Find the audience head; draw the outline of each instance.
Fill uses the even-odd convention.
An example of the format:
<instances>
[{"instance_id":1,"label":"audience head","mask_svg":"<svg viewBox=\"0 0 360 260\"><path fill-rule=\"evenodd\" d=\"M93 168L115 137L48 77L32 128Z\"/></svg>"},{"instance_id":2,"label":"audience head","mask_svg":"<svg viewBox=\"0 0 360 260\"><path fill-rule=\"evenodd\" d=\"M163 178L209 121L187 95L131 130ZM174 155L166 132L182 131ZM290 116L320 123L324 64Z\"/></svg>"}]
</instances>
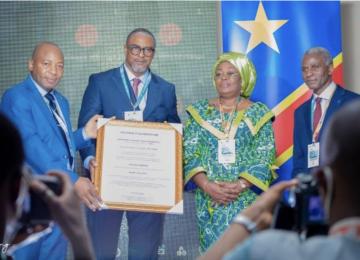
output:
<instances>
[{"instance_id":1,"label":"audience head","mask_svg":"<svg viewBox=\"0 0 360 260\"><path fill-rule=\"evenodd\" d=\"M0 113L0 138L1 142L0 155L0 163L1 167L0 174L0 237L1 241L4 241L5 232L5 228L11 220L15 220L20 209L17 204L18 195L21 188L22 170L24 159L24 154L20 135L14 125L4 116Z\"/></svg>"},{"instance_id":2,"label":"audience head","mask_svg":"<svg viewBox=\"0 0 360 260\"><path fill-rule=\"evenodd\" d=\"M324 48L320 47L314 47L306 51L303 57L302 64L302 73L303 79L307 86L316 94L321 94L332 81L333 65L332 58L328 50Z\"/></svg>"},{"instance_id":3,"label":"audience head","mask_svg":"<svg viewBox=\"0 0 360 260\"><path fill-rule=\"evenodd\" d=\"M155 52L156 45L156 41L154 36L149 30L142 28L137 28L132 31L128 34L124 48L125 58L125 62L127 66L136 77L139 77L145 73L149 68L153 59Z\"/></svg>"},{"instance_id":4,"label":"audience head","mask_svg":"<svg viewBox=\"0 0 360 260\"><path fill-rule=\"evenodd\" d=\"M215 63L213 67L213 82L220 96L225 95L239 95L243 97L248 98L251 94L254 88L256 80L256 72L255 68L253 64L244 54L233 52L228 52L230 53L225 53L219 56Z\"/></svg>"},{"instance_id":5,"label":"audience head","mask_svg":"<svg viewBox=\"0 0 360 260\"><path fill-rule=\"evenodd\" d=\"M64 57L62 52L58 45L54 43L50 42L41 42L34 48L32 56L28 63L28 69L30 72L33 79L39 86L48 91L53 90L59 83L63 75L64 71Z\"/></svg>"},{"instance_id":6,"label":"audience head","mask_svg":"<svg viewBox=\"0 0 360 260\"><path fill-rule=\"evenodd\" d=\"M321 148L321 166L318 173L320 177L321 182L325 196L325 204L328 214L330 224L347 217L360 216L360 191L359 187L360 179L360 122L359 118L360 112L360 101L353 101L343 107L333 115L325 131L323 141Z\"/></svg>"}]
</instances>

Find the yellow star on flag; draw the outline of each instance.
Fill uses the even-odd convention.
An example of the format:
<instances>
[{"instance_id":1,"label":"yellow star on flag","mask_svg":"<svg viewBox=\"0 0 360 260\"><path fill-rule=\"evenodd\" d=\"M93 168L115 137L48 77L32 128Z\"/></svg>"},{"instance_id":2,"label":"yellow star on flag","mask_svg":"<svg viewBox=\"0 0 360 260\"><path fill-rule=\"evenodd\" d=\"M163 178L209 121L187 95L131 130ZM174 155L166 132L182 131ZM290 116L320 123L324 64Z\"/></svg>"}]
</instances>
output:
<instances>
[{"instance_id":1,"label":"yellow star on flag","mask_svg":"<svg viewBox=\"0 0 360 260\"><path fill-rule=\"evenodd\" d=\"M251 33L250 39L247 48L246 53L250 52L253 49L258 45L263 42L275 51L280 53L275 38L273 34L289 20L268 20L267 16L264 9L262 2L260 0L255 20L239 21L233 21L238 25L244 29Z\"/></svg>"}]
</instances>

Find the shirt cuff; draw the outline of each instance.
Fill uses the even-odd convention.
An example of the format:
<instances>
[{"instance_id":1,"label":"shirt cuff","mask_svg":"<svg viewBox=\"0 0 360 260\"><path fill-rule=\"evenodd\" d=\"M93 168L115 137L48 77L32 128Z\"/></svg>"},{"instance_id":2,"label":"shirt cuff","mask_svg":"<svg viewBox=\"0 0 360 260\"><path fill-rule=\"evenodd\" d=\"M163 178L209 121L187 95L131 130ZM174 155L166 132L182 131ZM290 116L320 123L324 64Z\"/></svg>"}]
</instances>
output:
<instances>
[{"instance_id":1,"label":"shirt cuff","mask_svg":"<svg viewBox=\"0 0 360 260\"><path fill-rule=\"evenodd\" d=\"M82 128L82 135L84 140L87 141L91 139L92 138L90 138L86 135L85 128Z\"/></svg>"},{"instance_id":2,"label":"shirt cuff","mask_svg":"<svg viewBox=\"0 0 360 260\"><path fill-rule=\"evenodd\" d=\"M87 157L86 158L83 163L84 168L88 170L89 170L89 164L91 159L95 158L95 157L91 155Z\"/></svg>"}]
</instances>

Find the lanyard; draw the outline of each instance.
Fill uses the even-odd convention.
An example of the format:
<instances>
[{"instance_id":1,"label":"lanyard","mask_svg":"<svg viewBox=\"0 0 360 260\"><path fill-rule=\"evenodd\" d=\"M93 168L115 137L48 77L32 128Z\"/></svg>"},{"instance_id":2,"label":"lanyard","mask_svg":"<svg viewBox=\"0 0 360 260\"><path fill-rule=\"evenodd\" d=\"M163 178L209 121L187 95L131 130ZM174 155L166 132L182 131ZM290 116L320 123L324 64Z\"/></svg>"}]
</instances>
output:
<instances>
[{"instance_id":1,"label":"lanyard","mask_svg":"<svg viewBox=\"0 0 360 260\"><path fill-rule=\"evenodd\" d=\"M221 102L219 97L219 107L221 119L221 121L224 133L226 137L226 139L228 139L230 130L231 130L232 125L235 112L239 103L242 101L240 97L240 100L237 100L237 101L229 116L228 120L225 120L225 118Z\"/></svg>"},{"instance_id":2,"label":"lanyard","mask_svg":"<svg viewBox=\"0 0 360 260\"><path fill-rule=\"evenodd\" d=\"M125 76L124 65L123 63L120 67L120 72L123 84L124 87L129 100L132 106L134 111L139 105L147 92L150 80L151 80L151 74L152 73L148 72L144 80L144 84L139 96L135 104L132 101L129 90L129 86L127 82Z\"/></svg>"}]
</instances>

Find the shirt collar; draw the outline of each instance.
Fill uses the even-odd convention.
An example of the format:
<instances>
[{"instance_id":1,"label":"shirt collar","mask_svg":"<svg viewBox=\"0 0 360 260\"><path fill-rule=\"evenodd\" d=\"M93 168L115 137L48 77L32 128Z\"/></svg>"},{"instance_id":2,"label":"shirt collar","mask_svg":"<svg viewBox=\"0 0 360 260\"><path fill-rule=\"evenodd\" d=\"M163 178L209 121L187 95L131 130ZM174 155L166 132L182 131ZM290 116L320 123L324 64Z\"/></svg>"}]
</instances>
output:
<instances>
[{"instance_id":1,"label":"shirt collar","mask_svg":"<svg viewBox=\"0 0 360 260\"><path fill-rule=\"evenodd\" d=\"M146 75L150 72L149 71L148 69L144 74L139 77L136 77L131 71L128 67L126 63L124 63L124 67L127 74L128 78L130 82L135 78L137 78L141 80L141 83L143 83Z\"/></svg>"},{"instance_id":2,"label":"shirt collar","mask_svg":"<svg viewBox=\"0 0 360 260\"><path fill-rule=\"evenodd\" d=\"M314 92L313 96L314 94L314 99L318 97L322 98L320 99L330 100L332 96L335 91L336 87L335 83L333 81L328 85L330 86L326 87L324 91L319 95L315 94Z\"/></svg>"},{"instance_id":3,"label":"shirt collar","mask_svg":"<svg viewBox=\"0 0 360 260\"><path fill-rule=\"evenodd\" d=\"M30 78L39 92L40 92L41 96L43 97L49 92L44 89L33 79L31 73L30 76L29 74ZM52 92L51 90L50 92Z\"/></svg>"}]
</instances>

